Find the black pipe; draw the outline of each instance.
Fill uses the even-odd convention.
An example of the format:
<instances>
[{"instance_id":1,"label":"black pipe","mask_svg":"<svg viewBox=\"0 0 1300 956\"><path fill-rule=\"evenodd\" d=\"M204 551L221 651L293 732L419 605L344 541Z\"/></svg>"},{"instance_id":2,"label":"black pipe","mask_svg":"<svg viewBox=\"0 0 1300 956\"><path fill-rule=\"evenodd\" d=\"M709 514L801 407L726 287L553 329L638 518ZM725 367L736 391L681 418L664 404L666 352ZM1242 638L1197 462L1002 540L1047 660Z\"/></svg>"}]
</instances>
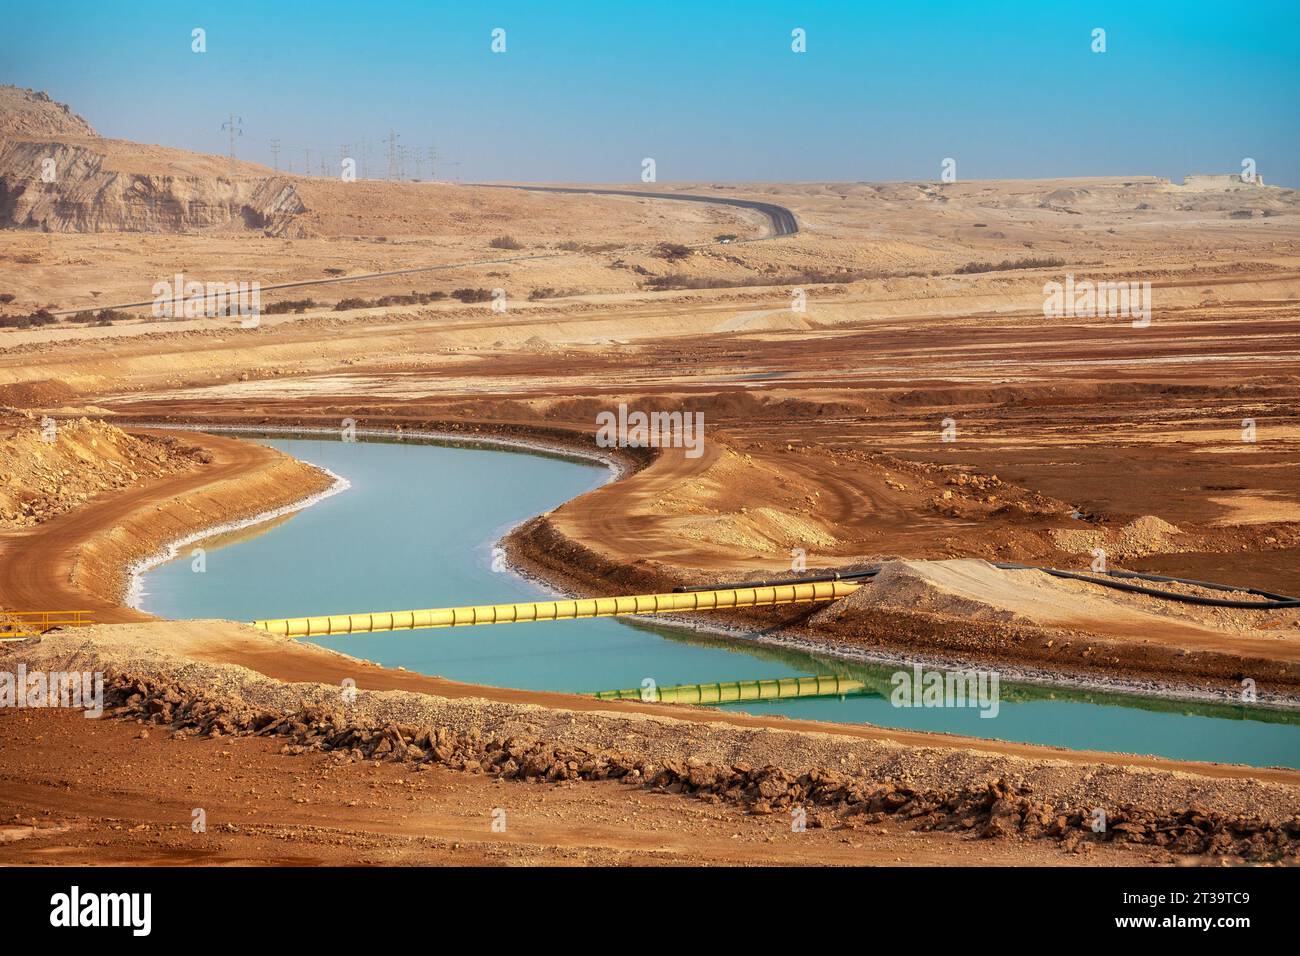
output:
<instances>
[{"instance_id":1,"label":"black pipe","mask_svg":"<svg viewBox=\"0 0 1300 956\"><path fill-rule=\"evenodd\" d=\"M1125 577L1169 583L1177 583L1228 592L1250 593L1266 597L1264 601L1252 601L1203 597L1125 583L1121 581L1100 579L1087 574L1056 569L1012 564L1005 565L999 564L995 566L1010 570L1038 570L1055 577L1082 581L1126 592L1147 595L1161 599L1201 606L1262 610L1275 610L1300 607L1300 599L1270 593L1247 587L1236 587L1175 577L1142 574L1137 572L1115 571L1099 572L1115 578Z\"/></svg>"},{"instance_id":2,"label":"black pipe","mask_svg":"<svg viewBox=\"0 0 1300 956\"><path fill-rule=\"evenodd\" d=\"M852 572L834 572L822 575L721 584L685 585L674 588L672 593L687 593L699 591L787 586L797 584L818 583L874 577L881 569L876 567L867 570Z\"/></svg>"},{"instance_id":3,"label":"black pipe","mask_svg":"<svg viewBox=\"0 0 1300 956\"><path fill-rule=\"evenodd\" d=\"M1008 562L996 562L992 566L1005 570L1037 570L1055 577L1076 580L1130 593L1142 594L1160 599L1195 605L1257 610L1276 610L1300 607L1300 599L1249 587L1241 587L1182 578L1119 570L1095 572L1113 578L1128 578L1161 583L1176 583L1225 592L1253 594L1266 600L1258 601L1215 598L1192 595L1099 578L1083 573ZM676 587L674 593L719 589L786 586L800 584L864 579L876 576L882 568L875 567L859 571L842 572L783 579Z\"/></svg>"}]
</instances>

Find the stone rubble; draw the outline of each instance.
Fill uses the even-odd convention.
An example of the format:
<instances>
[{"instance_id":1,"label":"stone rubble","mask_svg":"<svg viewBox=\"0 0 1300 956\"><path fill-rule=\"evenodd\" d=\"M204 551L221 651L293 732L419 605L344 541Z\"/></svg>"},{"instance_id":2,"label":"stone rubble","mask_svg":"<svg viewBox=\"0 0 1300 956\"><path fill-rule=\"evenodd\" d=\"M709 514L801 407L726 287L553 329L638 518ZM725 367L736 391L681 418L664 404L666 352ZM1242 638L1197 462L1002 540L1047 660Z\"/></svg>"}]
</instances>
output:
<instances>
[{"instance_id":1,"label":"stone rubble","mask_svg":"<svg viewBox=\"0 0 1300 956\"><path fill-rule=\"evenodd\" d=\"M810 828L877 825L887 817L904 819L920 830L974 831L984 838L1054 839L1070 852L1086 852L1100 842L1143 844L1186 855L1236 856L1259 862L1300 862L1300 814L1281 820L1250 819L1192 806L1175 811L1155 812L1128 805L1108 808L1103 831L1094 833L1092 808L1056 806L1034 795L1033 788L1000 778L952 789L915 788L893 780L875 781L833 770L814 768L798 775L774 765L718 764L691 758L656 763L628 750L590 746L554 745L529 737L489 735L442 726L420 727L353 719L339 710L314 705L290 714L232 703L182 683L166 683L114 670L105 675L105 716L138 720L171 729L175 735L284 737L283 754L329 752L338 759L404 762L531 782L618 780L633 786L738 806L756 815L806 809Z\"/></svg>"}]
</instances>

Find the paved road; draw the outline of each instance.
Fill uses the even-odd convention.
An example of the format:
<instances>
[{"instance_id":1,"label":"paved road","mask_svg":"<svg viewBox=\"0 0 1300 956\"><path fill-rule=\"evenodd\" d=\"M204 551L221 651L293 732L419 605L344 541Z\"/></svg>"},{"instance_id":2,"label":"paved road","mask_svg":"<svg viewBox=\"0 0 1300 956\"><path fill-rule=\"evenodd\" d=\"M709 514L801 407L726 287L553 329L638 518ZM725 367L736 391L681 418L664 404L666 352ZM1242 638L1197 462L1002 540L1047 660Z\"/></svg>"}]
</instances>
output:
<instances>
[{"instance_id":1,"label":"paved road","mask_svg":"<svg viewBox=\"0 0 1300 956\"><path fill-rule=\"evenodd\" d=\"M609 195L712 203L755 210L767 216L772 225L772 235L763 238L769 239L798 233L799 227L794 213L786 207L771 203L728 197L613 189L492 184L469 184L482 188L504 188L546 192ZM542 254L487 259L461 263L443 264L348 276L261 285L260 292L353 282L485 265L492 265L561 257L570 253L559 252ZM136 308L153 305L153 300L111 305L96 305L53 312L54 317L97 311Z\"/></svg>"},{"instance_id":2,"label":"paved road","mask_svg":"<svg viewBox=\"0 0 1300 956\"><path fill-rule=\"evenodd\" d=\"M544 192L590 194L635 197L700 202L725 205L756 210L769 218L773 228L773 234L769 238L796 234L799 230L798 221L790 209L773 203L729 197L623 189L493 184L474 184L481 187L496 188L508 188Z\"/></svg>"}]
</instances>

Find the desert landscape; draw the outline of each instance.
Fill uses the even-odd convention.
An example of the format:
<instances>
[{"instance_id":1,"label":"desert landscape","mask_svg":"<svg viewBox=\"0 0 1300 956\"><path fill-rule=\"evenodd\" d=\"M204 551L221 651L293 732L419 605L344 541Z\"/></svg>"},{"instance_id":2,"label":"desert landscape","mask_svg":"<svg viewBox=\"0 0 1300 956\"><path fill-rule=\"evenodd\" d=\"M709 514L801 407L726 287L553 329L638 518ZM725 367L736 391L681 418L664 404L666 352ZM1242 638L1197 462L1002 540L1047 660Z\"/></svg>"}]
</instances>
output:
<instances>
[{"instance_id":1,"label":"desert landscape","mask_svg":"<svg viewBox=\"0 0 1300 956\"><path fill-rule=\"evenodd\" d=\"M102 674L103 719L66 709L0 708L0 864L1085 865L1294 864L1300 854L1300 600L1300 297L1300 192L1226 175L916 182L547 184L361 180L295 175L250 162L102 137L69 104L14 85L0 90L0 600L13 640L0 643L0 671ZM534 450L596 465L581 493L517 518L502 512L468 550L415 514L384 528L428 557L431 580L492 553L519 590L473 591L454 604L715 591L843 575L840 597L654 617L719 654L810 654L825 670L870 685L856 666L1001 675L1005 711L1028 699L1168 710L1172 740L1218 739L1199 727L1209 718L1275 734L1267 752L1146 750L1137 738L1048 737L977 719L969 731L781 710L598 698L493 672L487 680L378 658L448 640L441 629L390 635L374 654L254 627L208 585L203 613L157 613L153 574L283 536L379 480L293 456L280 440L332 439L404 455L422 448L495 449L489 470L507 473ZM601 416L621 409L701 417L701 445L601 443ZM390 611L384 588L339 573L333 606L298 607L291 552L264 617ZM1146 285L1149 311L1046 314L1051 286L1079 282ZM201 285L195 313L160 315L158 285L178 278L258 288L256 312L211 314ZM562 667L591 667L560 638L595 623L519 624ZM23 629L24 614L82 610L90 624ZM304 550L350 551L344 526ZM722 686L721 674L698 672L674 683Z\"/></svg>"}]
</instances>

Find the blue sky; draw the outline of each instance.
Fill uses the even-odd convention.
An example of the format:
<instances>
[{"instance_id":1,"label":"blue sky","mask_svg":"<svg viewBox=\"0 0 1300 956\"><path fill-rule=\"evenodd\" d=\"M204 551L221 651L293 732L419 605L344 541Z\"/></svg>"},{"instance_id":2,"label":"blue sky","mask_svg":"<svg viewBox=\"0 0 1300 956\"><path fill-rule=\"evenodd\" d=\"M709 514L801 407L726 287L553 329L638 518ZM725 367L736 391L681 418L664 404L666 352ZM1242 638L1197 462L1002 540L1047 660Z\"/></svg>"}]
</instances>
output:
<instances>
[{"instance_id":1,"label":"blue sky","mask_svg":"<svg viewBox=\"0 0 1300 956\"><path fill-rule=\"evenodd\" d=\"M326 148L336 171L339 147L369 141L371 174L386 167L382 139L394 128L411 148L438 147L444 178L601 182L637 182L643 157L655 157L659 181L937 179L943 157L954 157L961 179L1150 174L1180 179L1185 172L1235 171L1251 156L1266 181L1300 188L1300 5L1294 2L1042 3L716 3L363 2L43 2L12 6L0 43L0 81L45 90L83 115L104 135L219 153L228 150L222 123L232 111L244 121L238 154L270 164L270 139L281 141L281 162L301 171L307 147L315 171ZM807 53L792 53L790 33L796 26L807 30ZM208 53L191 53L191 29L206 29ZM491 30L506 29L506 53L491 53ZM1106 53L1091 52L1093 28L1106 29Z\"/></svg>"}]
</instances>

